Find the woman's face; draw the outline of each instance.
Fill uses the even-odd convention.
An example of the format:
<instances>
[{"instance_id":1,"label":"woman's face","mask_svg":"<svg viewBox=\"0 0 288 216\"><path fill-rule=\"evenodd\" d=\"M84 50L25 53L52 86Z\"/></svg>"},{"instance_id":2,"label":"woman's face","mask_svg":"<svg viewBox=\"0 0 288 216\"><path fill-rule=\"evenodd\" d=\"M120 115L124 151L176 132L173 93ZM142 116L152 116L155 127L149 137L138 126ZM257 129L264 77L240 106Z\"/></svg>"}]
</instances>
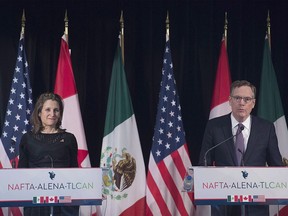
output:
<instances>
[{"instance_id":1,"label":"woman's face","mask_svg":"<svg viewBox=\"0 0 288 216\"><path fill-rule=\"evenodd\" d=\"M57 124L61 116L60 115L60 111L58 102L54 100L50 100L45 101L43 105L43 107L39 114L40 120L41 118L42 126L44 127L44 131L47 128L56 128L56 124Z\"/></svg>"}]
</instances>

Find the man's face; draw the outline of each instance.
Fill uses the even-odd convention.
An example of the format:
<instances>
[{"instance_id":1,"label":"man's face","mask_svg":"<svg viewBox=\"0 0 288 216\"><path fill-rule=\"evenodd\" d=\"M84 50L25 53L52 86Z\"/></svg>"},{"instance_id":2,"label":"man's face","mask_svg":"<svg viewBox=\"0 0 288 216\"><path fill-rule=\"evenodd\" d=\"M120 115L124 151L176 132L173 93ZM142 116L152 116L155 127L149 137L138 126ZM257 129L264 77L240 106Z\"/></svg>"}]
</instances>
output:
<instances>
[{"instance_id":1,"label":"man's face","mask_svg":"<svg viewBox=\"0 0 288 216\"><path fill-rule=\"evenodd\" d=\"M255 101L254 97L255 97L250 87L248 86L241 86L243 87L235 88L229 98L229 103L232 109L232 113L235 118L238 122L242 122L246 120L249 116L251 112L255 105Z\"/></svg>"}]
</instances>

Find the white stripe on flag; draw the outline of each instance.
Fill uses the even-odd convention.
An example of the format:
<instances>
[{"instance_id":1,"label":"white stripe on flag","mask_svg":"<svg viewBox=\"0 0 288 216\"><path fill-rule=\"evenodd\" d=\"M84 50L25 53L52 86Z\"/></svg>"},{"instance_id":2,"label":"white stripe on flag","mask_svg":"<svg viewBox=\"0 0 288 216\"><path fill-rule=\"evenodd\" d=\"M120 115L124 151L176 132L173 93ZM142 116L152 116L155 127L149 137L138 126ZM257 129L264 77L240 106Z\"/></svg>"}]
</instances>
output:
<instances>
[{"instance_id":1,"label":"white stripe on flag","mask_svg":"<svg viewBox=\"0 0 288 216\"><path fill-rule=\"evenodd\" d=\"M231 108L229 104L228 98L227 97L227 101L214 107L210 112L209 119L213 119L213 118L228 114L229 113L231 112Z\"/></svg>"},{"instance_id":2,"label":"white stripe on flag","mask_svg":"<svg viewBox=\"0 0 288 216\"><path fill-rule=\"evenodd\" d=\"M275 127L278 140L279 149L283 158L284 156L287 160L288 158L288 134L286 120L284 115L283 115L274 122Z\"/></svg>"},{"instance_id":3,"label":"white stripe on flag","mask_svg":"<svg viewBox=\"0 0 288 216\"><path fill-rule=\"evenodd\" d=\"M64 103L64 110L62 122L63 127L67 129L67 131L73 133L75 136L77 140L78 145L78 149L83 150L87 150L88 152L86 141L83 123L82 120L81 113L78 101L78 94L75 94L70 97L63 99ZM89 156L89 153L87 156L81 164L81 167L91 167Z\"/></svg>"},{"instance_id":4,"label":"white stripe on flag","mask_svg":"<svg viewBox=\"0 0 288 216\"><path fill-rule=\"evenodd\" d=\"M1 163L4 168L12 168L10 161L7 155L2 142L0 138L0 157Z\"/></svg>"}]
</instances>

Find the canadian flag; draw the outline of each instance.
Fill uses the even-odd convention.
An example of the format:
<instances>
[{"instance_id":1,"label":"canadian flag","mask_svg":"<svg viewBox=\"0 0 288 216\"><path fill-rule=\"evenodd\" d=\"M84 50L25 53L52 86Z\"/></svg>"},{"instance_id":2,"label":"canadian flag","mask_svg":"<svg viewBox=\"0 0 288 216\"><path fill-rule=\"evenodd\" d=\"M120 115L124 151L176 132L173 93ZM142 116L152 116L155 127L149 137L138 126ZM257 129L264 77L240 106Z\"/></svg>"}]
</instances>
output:
<instances>
[{"instance_id":1,"label":"canadian flag","mask_svg":"<svg viewBox=\"0 0 288 216\"><path fill-rule=\"evenodd\" d=\"M64 109L62 123L62 127L66 129L70 132L74 134L77 140L78 146L78 163L79 167L91 167L86 140L82 118L81 114L76 85L74 77L70 55L67 39L66 35L62 35L61 44L56 77L55 87L54 92L62 97L64 104ZM96 214L96 207L92 206L80 206L80 215L87 216ZM99 215L98 210L96 215Z\"/></svg>"},{"instance_id":2,"label":"canadian flag","mask_svg":"<svg viewBox=\"0 0 288 216\"><path fill-rule=\"evenodd\" d=\"M231 78L229 66L228 56L226 48L225 38L223 36L223 38L221 42L221 46L216 76L215 81L213 94L212 99L211 108L210 112L209 119L211 119L227 114L231 112L231 108L229 104L229 99L231 82ZM211 215L211 210L210 206L206 205L199 205L196 209L196 216L207 216ZM238 197L234 197L237 198L238 200Z\"/></svg>"},{"instance_id":3,"label":"canadian flag","mask_svg":"<svg viewBox=\"0 0 288 216\"><path fill-rule=\"evenodd\" d=\"M77 140L78 146L78 161L79 167L91 167L85 136L83 123L82 119L81 114L76 85L73 72L69 49L67 42L66 36L64 34L61 41L60 55L59 56L58 65L56 79L54 92L62 97L64 104L64 110L62 122L62 126L70 132L74 134Z\"/></svg>"},{"instance_id":4,"label":"canadian flag","mask_svg":"<svg viewBox=\"0 0 288 216\"><path fill-rule=\"evenodd\" d=\"M242 202L252 202L252 196L250 195L243 195L242 198Z\"/></svg>"},{"instance_id":5,"label":"canadian flag","mask_svg":"<svg viewBox=\"0 0 288 216\"><path fill-rule=\"evenodd\" d=\"M46 203L57 203L58 201L58 197L56 196L46 196Z\"/></svg>"},{"instance_id":6,"label":"canadian flag","mask_svg":"<svg viewBox=\"0 0 288 216\"><path fill-rule=\"evenodd\" d=\"M223 37L221 44L220 56L219 57L218 66L215 80L213 96L212 98L211 109L209 119L210 119L221 116L227 114L231 112L231 108L229 104L229 99L231 82L231 78L229 66L228 56L226 48L225 40Z\"/></svg>"}]
</instances>

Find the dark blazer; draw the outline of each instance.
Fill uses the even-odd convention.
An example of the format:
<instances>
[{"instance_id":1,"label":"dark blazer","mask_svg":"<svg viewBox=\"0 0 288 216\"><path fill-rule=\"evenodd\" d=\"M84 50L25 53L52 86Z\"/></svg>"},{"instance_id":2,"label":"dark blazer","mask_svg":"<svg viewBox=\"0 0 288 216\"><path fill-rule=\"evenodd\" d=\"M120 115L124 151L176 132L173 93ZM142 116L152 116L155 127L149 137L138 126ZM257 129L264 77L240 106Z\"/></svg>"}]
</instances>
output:
<instances>
[{"instance_id":1,"label":"dark blazer","mask_svg":"<svg viewBox=\"0 0 288 216\"><path fill-rule=\"evenodd\" d=\"M243 155L243 164L246 166L266 166L266 161L269 166L283 166L282 157L279 150L278 146L278 142L275 130L274 124L265 120L251 115L251 129L249 138L246 150ZM205 153L208 149L232 136L231 113L220 117L209 120L206 127L203 139L202 146L199 159L199 165L204 165L204 157ZM207 165L224 166L237 166L236 161L236 155L233 137L211 151L207 155Z\"/></svg>"},{"instance_id":2,"label":"dark blazer","mask_svg":"<svg viewBox=\"0 0 288 216\"><path fill-rule=\"evenodd\" d=\"M266 162L270 166L283 166L282 159L278 146L278 141L273 123L251 115L251 130L246 150L243 155L243 166L266 166ZM208 166L214 165L217 166L237 166L236 159L236 153L234 145L234 140L232 136L231 113L230 114L209 120L206 127L203 139L199 160L199 165L204 165L204 155L207 150L221 142L223 143L208 153L206 157ZM211 216L240 216L241 211L240 210L241 206L225 206L211 206ZM269 216L269 206L265 205L247 205L245 208L245 216Z\"/></svg>"}]
</instances>

